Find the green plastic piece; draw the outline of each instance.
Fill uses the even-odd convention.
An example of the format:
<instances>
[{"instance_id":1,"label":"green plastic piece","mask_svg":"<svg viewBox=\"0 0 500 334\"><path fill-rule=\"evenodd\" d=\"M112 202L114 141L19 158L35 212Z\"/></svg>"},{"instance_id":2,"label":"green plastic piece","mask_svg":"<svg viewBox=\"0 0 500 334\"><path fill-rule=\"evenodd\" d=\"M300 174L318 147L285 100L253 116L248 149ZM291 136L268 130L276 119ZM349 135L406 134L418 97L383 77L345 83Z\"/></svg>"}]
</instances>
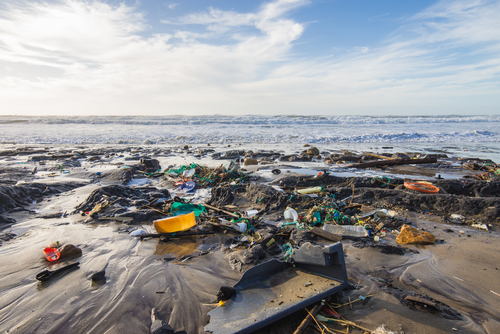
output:
<instances>
[{"instance_id":1,"label":"green plastic piece","mask_svg":"<svg viewBox=\"0 0 500 334\"><path fill-rule=\"evenodd\" d=\"M179 215L186 214L193 212L195 213L195 217L199 217L199 215L203 212L207 212L206 208L202 205L197 205L185 203L174 202L171 207L171 213L175 216Z\"/></svg>"}]
</instances>

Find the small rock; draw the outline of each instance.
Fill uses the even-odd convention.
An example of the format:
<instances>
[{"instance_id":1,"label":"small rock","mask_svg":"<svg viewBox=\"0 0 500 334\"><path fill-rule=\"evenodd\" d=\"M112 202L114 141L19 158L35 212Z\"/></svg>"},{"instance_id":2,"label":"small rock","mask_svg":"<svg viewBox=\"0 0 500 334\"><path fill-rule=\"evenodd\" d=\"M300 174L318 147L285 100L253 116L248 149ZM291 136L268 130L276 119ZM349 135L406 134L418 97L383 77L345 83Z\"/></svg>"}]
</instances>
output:
<instances>
[{"instance_id":1,"label":"small rock","mask_svg":"<svg viewBox=\"0 0 500 334\"><path fill-rule=\"evenodd\" d=\"M222 286L217 294L217 302L222 301L226 301L230 299L236 293L236 289L232 287L228 286Z\"/></svg>"},{"instance_id":2,"label":"small rock","mask_svg":"<svg viewBox=\"0 0 500 334\"><path fill-rule=\"evenodd\" d=\"M406 155L408 154L402 153L394 153L391 158L394 159L410 159L410 156Z\"/></svg>"},{"instance_id":3,"label":"small rock","mask_svg":"<svg viewBox=\"0 0 500 334\"><path fill-rule=\"evenodd\" d=\"M104 270L97 272L91 275L90 279L93 281L101 281L105 279L105 270Z\"/></svg>"},{"instance_id":4,"label":"small rock","mask_svg":"<svg viewBox=\"0 0 500 334\"><path fill-rule=\"evenodd\" d=\"M434 244L436 239L434 235L428 232L421 231L409 225L406 224L401 227L401 231L397 238L396 237L396 242L403 244Z\"/></svg>"},{"instance_id":5,"label":"small rock","mask_svg":"<svg viewBox=\"0 0 500 334\"><path fill-rule=\"evenodd\" d=\"M315 147L312 147L308 149L307 152L308 155L313 155L315 156L320 154L320 153L319 149Z\"/></svg>"},{"instance_id":6,"label":"small rock","mask_svg":"<svg viewBox=\"0 0 500 334\"><path fill-rule=\"evenodd\" d=\"M164 321L159 319L155 309L154 307L151 312L151 319L152 323L150 329L150 333L153 334L173 334L174 332L173 328Z\"/></svg>"},{"instance_id":7,"label":"small rock","mask_svg":"<svg viewBox=\"0 0 500 334\"><path fill-rule=\"evenodd\" d=\"M259 164L257 163L259 162L255 159L249 158L245 158L244 161L244 166L255 165Z\"/></svg>"},{"instance_id":8,"label":"small rock","mask_svg":"<svg viewBox=\"0 0 500 334\"><path fill-rule=\"evenodd\" d=\"M82 250L79 248L71 244L66 244L59 249L60 255L60 259L69 258L73 257L82 256Z\"/></svg>"}]
</instances>

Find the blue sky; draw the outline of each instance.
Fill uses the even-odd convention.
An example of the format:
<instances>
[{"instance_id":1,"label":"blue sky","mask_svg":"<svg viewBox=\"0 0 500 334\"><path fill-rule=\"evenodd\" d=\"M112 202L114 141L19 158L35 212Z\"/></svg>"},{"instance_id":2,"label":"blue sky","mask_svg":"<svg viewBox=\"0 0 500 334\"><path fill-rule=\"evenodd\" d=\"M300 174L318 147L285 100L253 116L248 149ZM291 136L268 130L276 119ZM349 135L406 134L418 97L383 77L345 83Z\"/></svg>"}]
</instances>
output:
<instances>
[{"instance_id":1,"label":"blue sky","mask_svg":"<svg viewBox=\"0 0 500 334\"><path fill-rule=\"evenodd\" d=\"M408 1L384 0L329 0L218 1L202 0L172 1L93 1L67 0L33 1L5 0L0 4L0 114L66 115L270 114L391 115L500 114L500 2L484 0Z\"/></svg>"}]
</instances>

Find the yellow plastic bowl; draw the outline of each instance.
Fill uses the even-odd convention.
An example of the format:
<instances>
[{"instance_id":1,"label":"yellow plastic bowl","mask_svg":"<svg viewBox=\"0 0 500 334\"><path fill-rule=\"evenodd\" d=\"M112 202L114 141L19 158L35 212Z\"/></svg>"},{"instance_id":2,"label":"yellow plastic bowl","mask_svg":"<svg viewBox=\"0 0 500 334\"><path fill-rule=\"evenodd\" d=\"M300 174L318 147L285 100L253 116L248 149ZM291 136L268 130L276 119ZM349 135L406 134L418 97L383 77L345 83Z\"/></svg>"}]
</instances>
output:
<instances>
[{"instance_id":1,"label":"yellow plastic bowl","mask_svg":"<svg viewBox=\"0 0 500 334\"><path fill-rule=\"evenodd\" d=\"M196 225L195 213L191 211L191 213L167 218L153 221L154 227L158 233L171 233L185 231Z\"/></svg>"}]
</instances>

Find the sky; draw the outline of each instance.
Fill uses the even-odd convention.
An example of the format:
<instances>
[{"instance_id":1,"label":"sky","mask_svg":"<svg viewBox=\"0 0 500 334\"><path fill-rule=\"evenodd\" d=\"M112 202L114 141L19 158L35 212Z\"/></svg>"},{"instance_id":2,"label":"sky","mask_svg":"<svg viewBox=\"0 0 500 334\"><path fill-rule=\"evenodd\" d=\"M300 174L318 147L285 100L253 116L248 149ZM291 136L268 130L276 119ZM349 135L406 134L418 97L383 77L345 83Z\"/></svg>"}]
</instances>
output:
<instances>
[{"instance_id":1,"label":"sky","mask_svg":"<svg viewBox=\"0 0 500 334\"><path fill-rule=\"evenodd\" d=\"M205 114L396 115L500 114L500 1L480 0L376 0L186 0L164 1L58 0L40 1L4 0L0 4L0 115L201 115Z\"/></svg>"}]
</instances>

